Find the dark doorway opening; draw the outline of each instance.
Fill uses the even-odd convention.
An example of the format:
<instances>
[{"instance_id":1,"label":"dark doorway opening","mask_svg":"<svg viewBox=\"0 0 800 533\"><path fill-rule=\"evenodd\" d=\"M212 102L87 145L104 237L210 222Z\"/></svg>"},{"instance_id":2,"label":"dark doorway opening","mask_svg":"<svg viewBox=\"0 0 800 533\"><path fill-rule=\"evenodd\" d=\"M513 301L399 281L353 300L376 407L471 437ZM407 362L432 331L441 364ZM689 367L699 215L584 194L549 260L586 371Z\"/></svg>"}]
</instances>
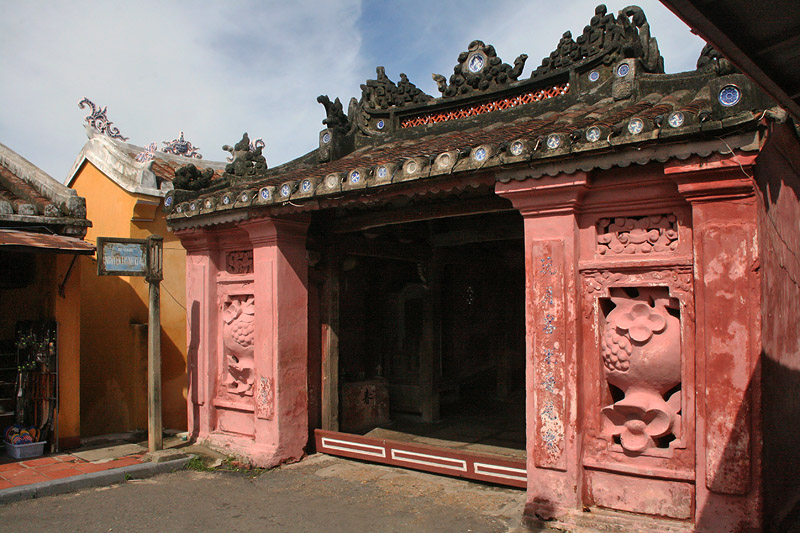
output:
<instances>
[{"instance_id":1,"label":"dark doorway opening","mask_svg":"<svg viewBox=\"0 0 800 533\"><path fill-rule=\"evenodd\" d=\"M369 437L523 459L525 455L525 280L522 217L515 211L490 213L392 224L331 236L338 252L338 431Z\"/></svg>"}]
</instances>

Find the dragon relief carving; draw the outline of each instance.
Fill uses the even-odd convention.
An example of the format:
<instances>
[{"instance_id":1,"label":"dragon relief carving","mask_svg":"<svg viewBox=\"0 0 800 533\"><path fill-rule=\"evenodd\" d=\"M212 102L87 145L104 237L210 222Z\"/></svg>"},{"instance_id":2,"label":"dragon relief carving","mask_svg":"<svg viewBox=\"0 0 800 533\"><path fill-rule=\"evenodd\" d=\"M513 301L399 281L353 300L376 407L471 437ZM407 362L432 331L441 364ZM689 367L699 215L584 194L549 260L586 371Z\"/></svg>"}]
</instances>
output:
<instances>
[{"instance_id":1,"label":"dragon relief carving","mask_svg":"<svg viewBox=\"0 0 800 533\"><path fill-rule=\"evenodd\" d=\"M594 16L577 39L573 40L571 32L564 33L556 48L531 75L532 79L544 76L554 72L582 65L598 59L608 65L626 58L636 58L641 60L644 70L653 73L664 73L664 61L659 51L656 39L650 36L649 24L642 9L636 6L629 6L620 11L617 17L608 13L605 5L601 4L596 7Z\"/></svg>"},{"instance_id":2,"label":"dragon relief carving","mask_svg":"<svg viewBox=\"0 0 800 533\"><path fill-rule=\"evenodd\" d=\"M503 62L497 55L494 47L476 39L470 43L467 51L461 53L458 58L458 63L454 68L454 74L450 77L449 86L445 77L439 74L432 75L438 89L444 97L451 97L459 95L467 95L488 90L501 86L505 86L518 79L521 74L528 56L523 54L516 58L513 67Z\"/></svg>"},{"instance_id":3,"label":"dragon relief carving","mask_svg":"<svg viewBox=\"0 0 800 533\"><path fill-rule=\"evenodd\" d=\"M255 380L254 371L255 309L253 295L232 295L227 298L223 306L223 341L226 372L223 385L228 392L242 396L252 396Z\"/></svg>"}]
</instances>

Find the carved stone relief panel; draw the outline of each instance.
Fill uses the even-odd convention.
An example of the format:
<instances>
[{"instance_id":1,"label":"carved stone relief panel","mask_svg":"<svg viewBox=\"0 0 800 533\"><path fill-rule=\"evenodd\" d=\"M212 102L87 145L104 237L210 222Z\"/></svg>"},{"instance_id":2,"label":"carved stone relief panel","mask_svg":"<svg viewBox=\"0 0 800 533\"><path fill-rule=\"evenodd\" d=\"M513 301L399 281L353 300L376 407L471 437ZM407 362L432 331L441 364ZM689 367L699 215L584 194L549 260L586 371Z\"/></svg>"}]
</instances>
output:
<instances>
[{"instance_id":1,"label":"carved stone relief panel","mask_svg":"<svg viewBox=\"0 0 800 533\"><path fill-rule=\"evenodd\" d=\"M603 312L600 344L605 378L609 386L618 389L611 395L622 398L603 408L603 433L630 454L638 454L654 447L667 448L672 440L680 436L681 408L681 336L678 304L665 287L611 288L610 297L601 302Z\"/></svg>"},{"instance_id":2,"label":"carved stone relief panel","mask_svg":"<svg viewBox=\"0 0 800 533\"><path fill-rule=\"evenodd\" d=\"M687 446L691 443L694 423L693 398L694 323L691 267L687 265L668 269L633 272L596 271L583 273L585 334L596 338L596 342L587 344L584 352L585 364L596 369L587 373L586 393L597 398L598 411L588 416L596 430L587 449L594 460L601 460L610 453L619 453L628 458L636 458L644 455L659 459L659 467L684 469L692 458ZM675 449L681 449L682 458L673 462Z\"/></svg>"},{"instance_id":3,"label":"carved stone relief panel","mask_svg":"<svg viewBox=\"0 0 800 533\"><path fill-rule=\"evenodd\" d=\"M241 295L229 295L224 299L222 313L223 322L224 370L223 383L226 391L240 397L253 396L254 383L255 379L254 372L255 309L255 298L251 293Z\"/></svg>"},{"instance_id":4,"label":"carved stone relief panel","mask_svg":"<svg viewBox=\"0 0 800 533\"><path fill-rule=\"evenodd\" d=\"M225 264L226 272L230 274L248 274L253 273L253 250L245 250L243 251L235 251L227 252L225 259Z\"/></svg>"},{"instance_id":5,"label":"carved stone relief panel","mask_svg":"<svg viewBox=\"0 0 800 533\"><path fill-rule=\"evenodd\" d=\"M597 223L597 244L596 253L600 255L635 254L646 254L656 252L674 252L678 246L678 228L677 217L672 214L632 217L601 218Z\"/></svg>"}]
</instances>

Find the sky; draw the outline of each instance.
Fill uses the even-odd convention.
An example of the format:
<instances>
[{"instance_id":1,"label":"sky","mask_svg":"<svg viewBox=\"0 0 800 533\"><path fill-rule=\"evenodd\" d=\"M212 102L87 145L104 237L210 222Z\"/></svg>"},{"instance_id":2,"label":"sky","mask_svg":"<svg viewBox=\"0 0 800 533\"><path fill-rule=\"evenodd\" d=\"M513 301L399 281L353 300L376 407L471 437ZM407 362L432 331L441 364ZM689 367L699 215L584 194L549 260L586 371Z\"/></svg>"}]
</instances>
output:
<instances>
[{"instance_id":1,"label":"sky","mask_svg":"<svg viewBox=\"0 0 800 533\"><path fill-rule=\"evenodd\" d=\"M60 181L64 181L87 138L83 123L88 111L77 106L84 97L108 109L108 119L135 145L174 140L182 132L207 160L224 161L227 154L220 147L237 142L244 131L266 143L264 153L271 168L316 149L325 111L315 98L322 94L340 98L346 111L350 97L361 98L360 84L375 77L375 66L383 65L389 78L397 83L401 72L427 94L440 96L430 74L439 73L449 77L460 53L476 38L495 46L498 56L510 65L523 52L529 56L521 78L525 79L557 45L562 33L569 29L576 38L593 15L597 1L477 0L292 0L160 1L56 0L0 0L0 141ZM657 38L667 73L693 70L704 42L656 0L638 1L647 16L652 36ZM630 4L607 2L609 12L616 12Z\"/></svg>"}]
</instances>

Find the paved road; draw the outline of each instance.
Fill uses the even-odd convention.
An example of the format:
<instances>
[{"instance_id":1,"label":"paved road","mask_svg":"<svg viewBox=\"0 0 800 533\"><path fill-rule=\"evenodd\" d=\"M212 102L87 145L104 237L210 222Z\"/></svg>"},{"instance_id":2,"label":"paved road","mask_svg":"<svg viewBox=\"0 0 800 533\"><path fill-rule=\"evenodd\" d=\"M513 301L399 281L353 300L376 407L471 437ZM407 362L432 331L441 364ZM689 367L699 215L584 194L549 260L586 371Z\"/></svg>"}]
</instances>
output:
<instances>
[{"instance_id":1,"label":"paved road","mask_svg":"<svg viewBox=\"0 0 800 533\"><path fill-rule=\"evenodd\" d=\"M84 531L88 532L219 531L233 532L256 531L283 532L497 532L520 531L520 522L525 496L523 491L487 486L443 477L318 455L297 464L274 470L253 478L238 473L181 471L104 488L14 503L0 507L0 531Z\"/></svg>"}]
</instances>

